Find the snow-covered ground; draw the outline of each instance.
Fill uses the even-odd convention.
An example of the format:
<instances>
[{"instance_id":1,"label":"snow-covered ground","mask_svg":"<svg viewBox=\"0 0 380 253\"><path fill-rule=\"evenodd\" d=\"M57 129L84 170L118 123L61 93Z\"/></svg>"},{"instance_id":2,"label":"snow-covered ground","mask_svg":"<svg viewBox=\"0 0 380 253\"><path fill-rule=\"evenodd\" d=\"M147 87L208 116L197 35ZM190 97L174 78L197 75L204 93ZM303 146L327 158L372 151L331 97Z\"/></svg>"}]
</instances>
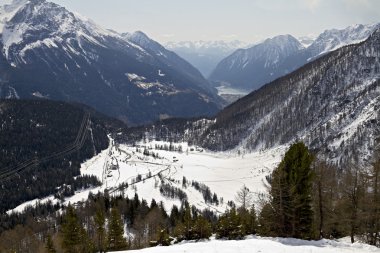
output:
<instances>
[{"instance_id":1,"label":"snow-covered ground","mask_svg":"<svg viewBox=\"0 0 380 253\"><path fill-rule=\"evenodd\" d=\"M369 245L358 243L351 244L347 240L339 241L326 240L314 241L306 241L289 238L263 238L251 236L244 240L236 241L228 241L211 239L210 241L191 243L183 243L166 247L156 247L139 250L124 251L130 253L188 253L258 253L330 253L341 252L345 253L352 252L359 253L380 252L380 249Z\"/></svg>"},{"instance_id":2,"label":"snow-covered ground","mask_svg":"<svg viewBox=\"0 0 380 253\"><path fill-rule=\"evenodd\" d=\"M95 193L108 189L111 194L118 194L122 192L132 198L136 192L142 198L150 202L153 198L157 201L163 201L168 212L175 203L178 207L182 201L178 199L171 199L164 196L159 192L161 183L169 184L182 190L187 194L189 203L200 209L209 208L218 212L225 212L229 200L234 201L236 193L244 184L256 194L266 192L265 179L280 161L287 147L279 147L261 152L246 154L208 152L196 147L191 147L184 143L171 144L177 148L181 146L182 152L159 150L155 147L169 146L171 143L158 142L140 143L138 147L123 145L114 145L112 140L110 147L81 165L81 175L96 175L102 183L102 186L77 192L74 196L65 199L65 204L74 203L85 200L90 192ZM205 202L201 193L190 185L193 180L208 186L212 193L216 193L219 199L223 198L223 204L213 205ZM28 205L33 205L38 202L55 201L53 196L39 200L34 200L23 204L10 211L20 212ZM158 159L143 154L144 149L159 155ZM121 190L117 187L123 183L129 183L129 188ZM185 188L182 182L184 176L188 182ZM142 181L136 179L139 174Z\"/></svg>"}]
</instances>

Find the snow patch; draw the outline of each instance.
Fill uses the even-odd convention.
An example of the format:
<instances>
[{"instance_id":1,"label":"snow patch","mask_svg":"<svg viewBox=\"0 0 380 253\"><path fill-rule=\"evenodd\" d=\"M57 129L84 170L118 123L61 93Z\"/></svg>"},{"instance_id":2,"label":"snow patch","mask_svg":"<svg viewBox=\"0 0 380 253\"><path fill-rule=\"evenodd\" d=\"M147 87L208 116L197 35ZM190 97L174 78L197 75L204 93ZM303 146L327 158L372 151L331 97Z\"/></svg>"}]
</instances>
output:
<instances>
[{"instance_id":1,"label":"snow patch","mask_svg":"<svg viewBox=\"0 0 380 253\"><path fill-rule=\"evenodd\" d=\"M216 240L213 236L210 241L194 242L182 242L178 244L166 247L160 246L138 250L124 251L119 253L176 253L182 252L191 253L207 253L211 252L226 253L231 253L235 252L244 253L272 253L276 252L287 253L304 253L308 252L317 253L333 253L338 252L347 253L351 252L360 253L379 252L378 248L366 244L358 243L351 244L351 243L329 240L324 239L319 241L308 241L290 238L274 238L253 236L249 236L244 240L233 240L229 241L223 240Z\"/></svg>"}]
</instances>

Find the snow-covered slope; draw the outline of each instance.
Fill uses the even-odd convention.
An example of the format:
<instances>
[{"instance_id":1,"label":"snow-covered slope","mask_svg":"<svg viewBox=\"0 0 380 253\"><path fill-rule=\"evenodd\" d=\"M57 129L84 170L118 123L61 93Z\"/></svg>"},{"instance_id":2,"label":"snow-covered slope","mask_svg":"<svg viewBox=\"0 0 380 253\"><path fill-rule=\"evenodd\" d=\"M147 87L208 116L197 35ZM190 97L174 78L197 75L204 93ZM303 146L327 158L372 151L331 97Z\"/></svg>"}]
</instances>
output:
<instances>
[{"instance_id":1,"label":"snow-covered slope","mask_svg":"<svg viewBox=\"0 0 380 253\"><path fill-rule=\"evenodd\" d=\"M241 41L236 40L234 41L191 41L169 42L165 44L165 47L175 52L182 57L188 61L194 66L199 69L204 76L208 77L219 62L224 58L229 55L234 51L241 48L245 48L249 45Z\"/></svg>"},{"instance_id":2,"label":"snow-covered slope","mask_svg":"<svg viewBox=\"0 0 380 253\"><path fill-rule=\"evenodd\" d=\"M351 252L360 253L379 252L378 248L364 244L359 243L351 244L345 240L339 241L326 240L316 241L307 241L290 238L269 238L250 236L243 240L235 241L215 240L213 237L210 241L194 242L183 242L176 245L165 247L154 247L140 250L124 251L118 253L176 253L184 252L189 253L208 253L212 252L223 253L280 253L334 253L339 252L346 253Z\"/></svg>"},{"instance_id":3,"label":"snow-covered slope","mask_svg":"<svg viewBox=\"0 0 380 253\"><path fill-rule=\"evenodd\" d=\"M286 76L271 83L243 98L220 113L215 124L206 135L212 133L212 137L207 142L209 147L227 146L231 148L240 145L245 148L254 149L267 148L299 139L303 140L311 147L317 149L339 163L349 158L355 158L364 163L369 162L376 140L380 135L377 125L380 119L378 107L380 106L380 29L374 33L363 43L342 48L323 57ZM228 136L225 131L229 132Z\"/></svg>"},{"instance_id":4,"label":"snow-covered slope","mask_svg":"<svg viewBox=\"0 0 380 253\"><path fill-rule=\"evenodd\" d=\"M235 196L238 190L244 185L249 186L250 190L257 194L266 192L265 186L266 182L265 178L280 161L286 147L280 147L262 152L238 155L234 153L220 153L208 152L194 146L189 146L185 143L153 142L146 143L140 142L136 147L125 145L116 145L111 141L108 149L82 164L81 169L81 175L95 175L102 182L102 186L78 192L73 196L65 199L64 204L73 203L87 199L89 192L95 193L108 189L110 194L118 194L122 192L132 198L137 191L138 196L150 202L153 198L157 201L163 201L168 212L173 205L180 206L182 199L166 197L161 191L161 186L170 185L179 189L185 193L190 204L194 205L201 210L208 208L220 213L226 210L228 201L235 201ZM219 203L206 202L201 192L192 186L192 181L204 184L210 189L211 194L216 193ZM21 212L27 205L33 205L37 202L59 201L51 196L43 199L27 202L8 212ZM171 145L177 148L181 147L181 151L166 151L158 148ZM119 189L120 185L129 183L129 188ZM154 156L144 154L144 150L156 155ZM187 183L183 184L183 177L186 177Z\"/></svg>"},{"instance_id":5,"label":"snow-covered slope","mask_svg":"<svg viewBox=\"0 0 380 253\"><path fill-rule=\"evenodd\" d=\"M379 22L374 24L364 25L361 24L353 25L343 29L335 29L327 30L318 36L312 44L308 47L307 51L309 51L312 57L317 57L328 52L335 50L346 45L358 43L368 38L370 34L372 34L376 29L380 27Z\"/></svg>"},{"instance_id":6,"label":"snow-covered slope","mask_svg":"<svg viewBox=\"0 0 380 253\"><path fill-rule=\"evenodd\" d=\"M231 55L221 61L211 75L210 79L217 82L225 82L229 84L233 87L243 88L250 91L258 88L263 84L273 80L280 76L290 72L286 69L279 69L279 68L287 57L296 53L304 48L297 39L290 35L281 35L267 40L248 49L240 49L236 51Z\"/></svg>"},{"instance_id":7,"label":"snow-covered slope","mask_svg":"<svg viewBox=\"0 0 380 253\"><path fill-rule=\"evenodd\" d=\"M20 0L12 2L13 1L6 1L4 0L4 5L0 6L0 32L1 34L3 30L5 25L9 20L13 18L13 17L17 12L23 5L23 4L27 2L27 0Z\"/></svg>"},{"instance_id":8,"label":"snow-covered slope","mask_svg":"<svg viewBox=\"0 0 380 253\"><path fill-rule=\"evenodd\" d=\"M149 122L164 117L180 116L185 117L212 114L216 112L221 102L217 99L216 92L195 68L173 53L168 57L170 52L162 50L162 55L150 50L150 45L161 46L144 35L145 40L133 40L110 30L104 29L85 17L75 14L56 4L41 0L26 1L22 0L15 0L9 5L3 5L0 9L0 21L2 29L0 36L0 62L4 63L0 67L7 79L3 81L0 97L6 97L12 89L22 98L36 97L34 94L47 98L80 102L91 106L106 114L120 118L133 124ZM134 74L144 77L145 83L154 84L145 89L128 78L128 74ZM177 101L182 101L181 106L173 106Z\"/></svg>"},{"instance_id":9,"label":"snow-covered slope","mask_svg":"<svg viewBox=\"0 0 380 253\"><path fill-rule=\"evenodd\" d=\"M309 35L307 36L302 36L297 38L300 43L306 48L307 48L315 41L316 37L317 36Z\"/></svg>"}]
</instances>

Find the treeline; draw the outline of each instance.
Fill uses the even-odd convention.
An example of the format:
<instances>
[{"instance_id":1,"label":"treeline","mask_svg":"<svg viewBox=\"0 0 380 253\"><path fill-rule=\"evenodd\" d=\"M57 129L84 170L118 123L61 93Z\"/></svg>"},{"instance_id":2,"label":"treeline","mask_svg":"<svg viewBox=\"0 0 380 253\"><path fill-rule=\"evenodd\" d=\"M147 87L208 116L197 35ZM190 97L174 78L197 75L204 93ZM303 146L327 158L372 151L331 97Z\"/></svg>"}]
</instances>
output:
<instances>
[{"instance_id":1,"label":"treeline","mask_svg":"<svg viewBox=\"0 0 380 253\"><path fill-rule=\"evenodd\" d=\"M180 207L173 206L169 213L162 202L158 203L153 199L149 205L145 200L140 200L137 194L131 199L127 198L122 195L110 197L107 193L94 195L90 194L87 201L66 207L51 203L39 204L33 208L27 208L24 213L1 217L0 221L12 221L8 228L0 232L0 252L76 252L80 253L135 249L159 245L168 245L185 240L193 240L208 239L214 232L218 238L235 239L243 239L245 235L256 233L258 227L255 209L253 205L248 210L242 206L238 208L233 207L220 217L214 212L208 209L201 211L194 206L190 206L187 201L183 201ZM62 208L64 212L56 212Z\"/></svg>"},{"instance_id":2,"label":"treeline","mask_svg":"<svg viewBox=\"0 0 380 253\"><path fill-rule=\"evenodd\" d=\"M289 148L282 161L269 178L269 199L264 201L259 216L259 222L260 226L259 233L266 236L292 237L304 239L338 238L350 236L353 243L358 237L362 241L372 245L380 246L380 158L376 161L370 169L366 169L354 166L355 165L339 168L317 160L302 143L296 143Z\"/></svg>"},{"instance_id":3,"label":"treeline","mask_svg":"<svg viewBox=\"0 0 380 253\"><path fill-rule=\"evenodd\" d=\"M137 194L131 199L121 196L110 197L108 194L90 195L87 201L72 206L64 207L64 212L56 212L61 206L55 206L50 203L38 206L37 211L31 207L25 213L14 215L14 223L20 218L20 223L0 234L0 252L76 252L80 253L91 252L104 252L114 250L136 249L158 245L169 245L173 240L198 239L210 237L217 220L216 214L209 210L200 211L184 201L180 207L174 206L169 213L162 202L158 203L154 200L149 204L144 200L140 200ZM9 220L12 217L5 217L1 220Z\"/></svg>"}]
</instances>

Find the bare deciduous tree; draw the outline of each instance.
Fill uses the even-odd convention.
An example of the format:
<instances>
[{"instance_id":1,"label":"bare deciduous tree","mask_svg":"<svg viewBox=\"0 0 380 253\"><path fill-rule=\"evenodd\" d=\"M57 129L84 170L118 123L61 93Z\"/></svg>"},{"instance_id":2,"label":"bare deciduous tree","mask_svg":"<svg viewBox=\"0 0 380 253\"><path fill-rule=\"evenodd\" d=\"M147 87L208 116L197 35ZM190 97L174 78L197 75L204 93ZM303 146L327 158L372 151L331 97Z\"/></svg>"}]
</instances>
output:
<instances>
[{"instance_id":1,"label":"bare deciduous tree","mask_svg":"<svg viewBox=\"0 0 380 253\"><path fill-rule=\"evenodd\" d=\"M240 204L240 208L245 209L246 209L252 205L253 198L253 194L244 184L243 186L237 193L235 199L238 204Z\"/></svg>"}]
</instances>

